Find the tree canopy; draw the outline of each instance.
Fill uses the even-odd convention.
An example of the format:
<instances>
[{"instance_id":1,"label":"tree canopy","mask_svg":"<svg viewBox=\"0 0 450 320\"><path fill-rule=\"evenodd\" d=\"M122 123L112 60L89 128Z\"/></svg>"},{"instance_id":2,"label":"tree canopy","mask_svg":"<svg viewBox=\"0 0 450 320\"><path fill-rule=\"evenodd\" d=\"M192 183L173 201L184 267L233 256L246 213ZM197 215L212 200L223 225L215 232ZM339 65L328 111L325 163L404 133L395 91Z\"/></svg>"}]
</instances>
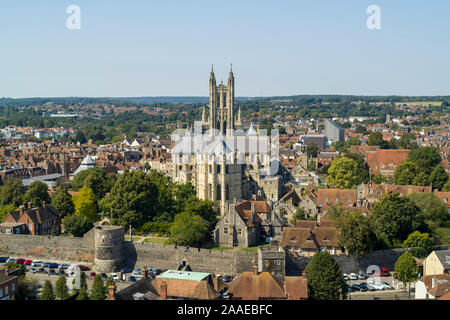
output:
<instances>
[{"instance_id":1,"label":"tree canopy","mask_svg":"<svg viewBox=\"0 0 450 320\"><path fill-rule=\"evenodd\" d=\"M346 188L350 188L358 184L359 178L360 178L358 170L358 162L353 159L348 158L344 156L345 157L339 157L333 160L328 170L328 174L326 180L328 184L333 186Z\"/></svg>"},{"instance_id":2,"label":"tree canopy","mask_svg":"<svg viewBox=\"0 0 450 320\"><path fill-rule=\"evenodd\" d=\"M30 202L34 207L38 207L42 206L43 202L44 201L49 204L51 200L49 195L48 192L48 186L44 183L40 181L35 181L30 184L30 185L24 196L23 202L27 203Z\"/></svg>"},{"instance_id":3,"label":"tree canopy","mask_svg":"<svg viewBox=\"0 0 450 320\"><path fill-rule=\"evenodd\" d=\"M74 214L75 210L74 205L72 201L72 197L68 192L61 188L58 188L54 194L52 196L52 205L57 211L61 218Z\"/></svg>"},{"instance_id":4,"label":"tree canopy","mask_svg":"<svg viewBox=\"0 0 450 320\"><path fill-rule=\"evenodd\" d=\"M79 216L83 216L87 218L90 222L94 222L98 219L97 208L94 194L92 189L88 187L84 186L78 191L78 194L74 195L72 199L74 206L75 211L75 215Z\"/></svg>"},{"instance_id":5,"label":"tree canopy","mask_svg":"<svg viewBox=\"0 0 450 320\"><path fill-rule=\"evenodd\" d=\"M209 236L209 223L198 215L193 215L186 212L176 215L175 220L170 229L170 241L176 245L189 246L199 246L203 243L207 241Z\"/></svg>"}]
</instances>

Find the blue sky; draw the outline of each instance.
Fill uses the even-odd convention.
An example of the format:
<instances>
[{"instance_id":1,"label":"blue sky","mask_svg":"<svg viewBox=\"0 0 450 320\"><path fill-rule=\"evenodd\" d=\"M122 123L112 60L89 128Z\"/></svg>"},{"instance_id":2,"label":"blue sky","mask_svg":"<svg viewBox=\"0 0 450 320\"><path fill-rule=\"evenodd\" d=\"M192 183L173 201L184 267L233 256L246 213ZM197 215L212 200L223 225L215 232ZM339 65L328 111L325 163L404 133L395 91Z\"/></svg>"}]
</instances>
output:
<instances>
[{"instance_id":1,"label":"blue sky","mask_svg":"<svg viewBox=\"0 0 450 320\"><path fill-rule=\"evenodd\" d=\"M450 0L373 0L369 1L361 0L233 0L221 1L187 0L139 1L61 0L27 1L16 0L1 3L0 8L0 97L103 96L208 96L208 80L210 67L213 63L217 80L226 79L231 62L235 74L236 96L261 96L305 94L418 95L450 95ZM71 3L81 7L81 30L68 30L66 9ZM373 4L381 7L381 30L368 30L366 8Z\"/></svg>"}]
</instances>

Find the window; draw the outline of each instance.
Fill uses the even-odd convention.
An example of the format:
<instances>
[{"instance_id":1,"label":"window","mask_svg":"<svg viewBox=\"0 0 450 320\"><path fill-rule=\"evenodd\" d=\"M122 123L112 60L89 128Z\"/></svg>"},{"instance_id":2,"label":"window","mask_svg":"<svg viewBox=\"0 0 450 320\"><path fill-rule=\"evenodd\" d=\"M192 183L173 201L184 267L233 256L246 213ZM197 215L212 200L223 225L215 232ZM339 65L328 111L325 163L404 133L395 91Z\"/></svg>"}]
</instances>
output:
<instances>
[{"instance_id":1,"label":"window","mask_svg":"<svg viewBox=\"0 0 450 320\"><path fill-rule=\"evenodd\" d=\"M224 228L224 235L228 235L228 228Z\"/></svg>"},{"instance_id":2,"label":"window","mask_svg":"<svg viewBox=\"0 0 450 320\"><path fill-rule=\"evenodd\" d=\"M277 265L280 265L280 260L276 260Z\"/></svg>"},{"instance_id":3,"label":"window","mask_svg":"<svg viewBox=\"0 0 450 320\"><path fill-rule=\"evenodd\" d=\"M209 165L209 173L212 173L212 165Z\"/></svg>"},{"instance_id":4,"label":"window","mask_svg":"<svg viewBox=\"0 0 450 320\"><path fill-rule=\"evenodd\" d=\"M238 235L242 235L242 229L238 229L238 231L237 229Z\"/></svg>"},{"instance_id":5,"label":"window","mask_svg":"<svg viewBox=\"0 0 450 320\"><path fill-rule=\"evenodd\" d=\"M9 290L8 286L3 287L5 288L5 296L8 295L8 288Z\"/></svg>"},{"instance_id":6,"label":"window","mask_svg":"<svg viewBox=\"0 0 450 320\"><path fill-rule=\"evenodd\" d=\"M12 292L10 293L14 294L15 292L15 283L12 283L12 291L11 289Z\"/></svg>"},{"instance_id":7,"label":"window","mask_svg":"<svg viewBox=\"0 0 450 320\"><path fill-rule=\"evenodd\" d=\"M31 232L33 228L32 229L32 224L28 224L30 225L28 227Z\"/></svg>"},{"instance_id":8,"label":"window","mask_svg":"<svg viewBox=\"0 0 450 320\"><path fill-rule=\"evenodd\" d=\"M3 297L3 290L4 289L0 288L0 298Z\"/></svg>"}]
</instances>

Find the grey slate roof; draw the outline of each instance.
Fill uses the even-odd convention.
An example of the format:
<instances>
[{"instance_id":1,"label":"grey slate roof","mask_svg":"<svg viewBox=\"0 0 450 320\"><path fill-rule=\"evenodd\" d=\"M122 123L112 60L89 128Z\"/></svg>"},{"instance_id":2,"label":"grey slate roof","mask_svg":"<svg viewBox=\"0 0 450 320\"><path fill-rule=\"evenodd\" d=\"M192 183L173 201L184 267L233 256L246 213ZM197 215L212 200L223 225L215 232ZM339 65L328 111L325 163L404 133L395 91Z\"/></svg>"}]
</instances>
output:
<instances>
[{"instance_id":1,"label":"grey slate roof","mask_svg":"<svg viewBox=\"0 0 450 320\"><path fill-rule=\"evenodd\" d=\"M439 251L435 251L438 257L445 269L450 269L450 250L437 250Z\"/></svg>"}]
</instances>

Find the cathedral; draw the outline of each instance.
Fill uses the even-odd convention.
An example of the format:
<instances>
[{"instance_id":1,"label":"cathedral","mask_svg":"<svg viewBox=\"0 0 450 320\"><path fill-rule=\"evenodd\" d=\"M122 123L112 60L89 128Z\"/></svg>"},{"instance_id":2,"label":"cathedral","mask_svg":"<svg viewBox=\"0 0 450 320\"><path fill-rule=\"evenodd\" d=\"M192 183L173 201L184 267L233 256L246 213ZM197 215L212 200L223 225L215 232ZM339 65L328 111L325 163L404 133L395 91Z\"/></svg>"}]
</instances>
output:
<instances>
[{"instance_id":1,"label":"cathedral","mask_svg":"<svg viewBox=\"0 0 450 320\"><path fill-rule=\"evenodd\" d=\"M174 146L172 150L172 166L171 175L174 182L184 183L189 181L196 189L198 198L212 200L219 214L224 216L228 211L229 205L248 199L257 194L264 196L269 203L278 201L281 195L281 175L269 175L271 163L271 153L269 141L267 135L260 135L258 130L251 124L246 132L242 122L240 108L236 113L235 106L235 84L234 75L231 66L226 86L222 83L217 85L213 69L211 69L209 83L209 105L202 108L202 120L195 122L194 126L172 135Z\"/></svg>"}]
</instances>

